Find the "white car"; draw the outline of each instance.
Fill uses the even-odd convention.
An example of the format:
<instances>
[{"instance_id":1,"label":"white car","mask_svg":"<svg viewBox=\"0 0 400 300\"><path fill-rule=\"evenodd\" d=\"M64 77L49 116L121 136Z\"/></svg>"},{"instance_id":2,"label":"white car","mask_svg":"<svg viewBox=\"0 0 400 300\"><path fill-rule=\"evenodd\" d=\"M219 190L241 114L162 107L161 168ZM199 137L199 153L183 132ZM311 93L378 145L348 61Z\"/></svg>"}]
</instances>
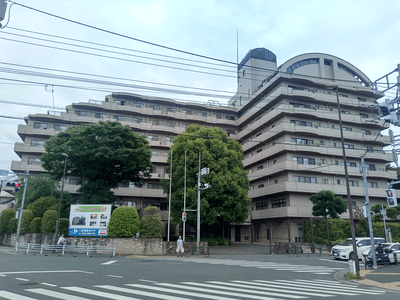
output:
<instances>
[{"instance_id":1,"label":"white car","mask_svg":"<svg viewBox=\"0 0 400 300\"><path fill-rule=\"evenodd\" d=\"M331 256L336 259L348 260L349 259L354 259L353 247L352 242L352 238L348 238L348 239L337 245L332 248L331 252ZM355 240L356 240L357 252L358 259L362 260L362 255L364 251L369 251L371 247L371 242L370 237L356 237ZM386 242L384 238L374 238L374 243L376 244L380 242L382 243Z\"/></svg>"},{"instance_id":2,"label":"white car","mask_svg":"<svg viewBox=\"0 0 400 300\"><path fill-rule=\"evenodd\" d=\"M397 261L400 262L400 243L393 243L388 246L384 247L384 252L388 254L389 258L391 263L394 263L395 261L394 255L395 253L397 257Z\"/></svg>"}]
</instances>

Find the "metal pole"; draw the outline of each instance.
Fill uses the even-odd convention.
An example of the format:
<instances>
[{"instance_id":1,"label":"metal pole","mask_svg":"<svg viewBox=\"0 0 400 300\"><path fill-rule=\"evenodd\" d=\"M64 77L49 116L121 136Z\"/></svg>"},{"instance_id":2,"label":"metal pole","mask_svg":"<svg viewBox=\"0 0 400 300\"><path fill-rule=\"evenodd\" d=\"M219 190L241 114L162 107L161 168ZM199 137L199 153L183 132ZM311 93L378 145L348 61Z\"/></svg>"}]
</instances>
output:
<instances>
[{"instance_id":1,"label":"metal pole","mask_svg":"<svg viewBox=\"0 0 400 300\"><path fill-rule=\"evenodd\" d=\"M64 188L65 177L67 160L68 156L66 153L62 153L63 156L65 156L64 164L64 168L62 181L62 185L60 198L58 211L58 215L57 220L55 233L54 240L54 245L56 245L57 244L59 227L60 217L62 201Z\"/></svg>"},{"instance_id":2,"label":"metal pole","mask_svg":"<svg viewBox=\"0 0 400 300\"><path fill-rule=\"evenodd\" d=\"M384 209L383 204L381 204L381 208L383 221L384 225L385 237L386 242L388 242L387 230L386 226L385 217L385 213Z\"/></svg>"},{"instance_id":3,"label":"metal pole","mask_svg":"<svg viewBox=\"0 0 400 300\"><path fill-rule=\"evenodd\" d=\"M167 240L170 241L170 224L171 206L171 198L172 180L172 159L173 151L171 148L171 159L170 174L170 178L169 195L169 201L168 218L168 235Z\"/></svg>"},{"instance_id":4,"label":"metal pole","mask_svg":"<svg viewBox=\"0 0 400 300\"><path fill-rule=\"evenodd\" d=\"M354 257L356 270L356 273L359 273L360 269L359 263L356 243L355 236L355 229L353 215L351 197L349 181L348 174L346 154L345 149L343 131L341 115L340 101L339 100L338 86L336 86L336 92L338 111L341 138L343 158L344 162L344 167L346 184L347 194L347 198L349 213L352 240Z\"/></svg>"},{"instance_id":5,"label":"metal pole","mask_svg":"<svg viewBox=\"0 0 400 300\"><path fill-rule=\"evenodd\" d=\"M185 162L184 179L184 207L183 211L186 212L186 150L185 153ZM183 224L183 241L185 241L185 225L186 221L184 219Z\"/></svg>"},{"instance_id":6,"label":"metal pole","mask_svg":"<svg viewBox=\"0 0 400 300\"><path fill-rule=\"evenodd\" d=\"M198 192L197 211L197 253L199 253L200 237L200 188L201 180L200 182L201 174L201 152L199 152L199 163L198 182Z\"/></svg>"},{"instance_id":7,"label":"metal pole","mask_svg":"<svg viewBox=\"0 0 400 300\"><path fill-rule=\"evenodd\" d=\"M363 182L365 193L365 205L367 213L369 228L370 237L372 254L373 258L373 265L374 269L377 269L377 265L376 252L374 251L375 247L375 243L374 239L371 214L370 206L368 190L368 185L366 176L365 167L364 155L365 154L361 155L361 169L363 178Z\"/></svg>"},{"instance_id":8,"label":"metal pole","mask_svg":"<svg viewBox=\"0 0 400 300\"><path fill-rule=\"evenodd\" d=\"M26 175L24 179L24 189L22 203L20 209L19 219L17 231L15 245L16 243L16 247L18 247L20 231L21 227L23 210L25 202L26 191L27 189L28 184L29 170L27 170L26 173Z\"/></svg>"}]
</instances>

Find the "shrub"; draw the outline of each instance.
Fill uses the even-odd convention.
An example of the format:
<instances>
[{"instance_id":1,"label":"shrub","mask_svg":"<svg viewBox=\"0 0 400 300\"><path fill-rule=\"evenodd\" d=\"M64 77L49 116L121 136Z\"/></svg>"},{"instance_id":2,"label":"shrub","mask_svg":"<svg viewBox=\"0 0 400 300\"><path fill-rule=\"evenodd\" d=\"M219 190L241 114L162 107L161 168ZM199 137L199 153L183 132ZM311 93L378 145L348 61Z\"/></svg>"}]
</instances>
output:
<instances>
[{"instance_id":1,"label":"shrub","mask_svg":"<svg viewBox=\"0 0 400 300\"><path fill-rule=\"evenodd\" d=\"M33 233L41 233L42 218L41 217L37 217L33 219L30 226L31 227L30 231Z\"/></svg>"},{"instance_id":2,"label":"shrub","mask_svg":"<svg viewBox=\"0 0 400 300\"><path fill-rule=\"evenodd\" d=\"M54 210L48 210L44 213L43 217L41 229L41 232L45 234L55 233L56 224L57 222L58 212Z\"/></svg>"},{"instance_id":3,"label":"shrub","mask_svg":"<svg viewBox=\"0 0 400 300\"><path fill-rule=\"evenodd\" d=\"M13 233L17 232L18 224L19 220L15 218L12 218L9 223L9 232Z\"/></svg>"},{"instance_id":4,"label":"shrub","mask_svg":"<svg viewBox=\"0 0 400 300\"><path fill-rule=\"evenodd\" d=\"M136 209L132 207L122 206L115 209L112 213L108 227L108 235L111 237L131 237L135 235L139 231L140 227L140 222L138 213Z\"/></svg>"},{"instance_id":5,"label":"shrub","mask_svg":"<svg viewBox=\"0 0 400 300\"><path fill-rule=\"evenodd\" d=\"M59 232L60 236L62 234L65 236L67 236L69 232L69 219L67 218L60 218L59 228Z\"/></svg>"},{"instance_id":6,"label":"shrub","mask_svg":"<svg viewBox=\"0 0 400 300\"><path fill-rule=\"evenodd\" d=\"M31 230L31 223L33 219L34 218L33 213L31 210L25 209L23 212L21 223L21 227L20 232L21 234L33 232Z\"/></svg>"},{"instance_id":7,"label":"shrub","mask_svg":"<svg viewBox=\"0 0 400 300\"><path fill-rule=\"evenodd\" d=\"M10 221L11 219L15 219L15 211L11 209L6 209L2 211L0 218L0 232L11 232L10 229L9 224L10 226Z\"/></svg>"},{"instance_id":8,"label":"shrub","mask_svg":"<svg viewBox=\"0 0 400 300\"><path fill-rule=\"evenodd\" d=\"M53 196L48 196L46 197L42 197L27 206L27 209L31 210L33 213L35 218L37 217L41 217L43 218L44 213L48 210L53 210L58 211L59 199L58 199Z\"/></svg>"},{"instance_id":9,"label":"shrub","mask_svg":"<svg viewBox=\"0 0 400 300\"><path fill-rule=\"evenodd\" d=\"M162 223L158 208L154 206L150 206L145 209L143 217L141 221L141 224L140 237L145 238L161 238L161 235Z\"/></svg>"}]
</instances>

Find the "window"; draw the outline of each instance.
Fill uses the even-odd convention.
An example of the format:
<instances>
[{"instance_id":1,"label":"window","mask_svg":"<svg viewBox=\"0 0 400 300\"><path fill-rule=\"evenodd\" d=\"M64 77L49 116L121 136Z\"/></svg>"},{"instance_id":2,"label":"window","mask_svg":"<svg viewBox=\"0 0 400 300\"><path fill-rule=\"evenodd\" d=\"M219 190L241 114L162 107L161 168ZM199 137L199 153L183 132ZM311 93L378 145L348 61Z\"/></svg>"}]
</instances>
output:
<instances>
[{"instance_id":1,"label":"window","mask_svg":"<svg viewBox=\"0 0 400 300\"><path fill-rule=\"evenodd\" d=\"M153 125L159 125L159 121L157 120L149 120L149 124L150 123Z\"/></svg>"},{"instance_id":2,"label":"window","mask_svg":"<svg viewBox=\"0 0 400 300\"><path fill-rule=\"evenodd\" d=\"M312 177L298 176L294 176L295 182L313 183L317 183L317 181L316 177Z\"/></svg>"},{"instance_id":3,"label":"window","mask_svg":"<svg viewBox=\"0 0 400 300\"><path fill-rule=\"evenodd\" d=\"M274 184L278 184L278 180L276 180L275 179Z\"/></svg>"},{"instance_id":4,"label":"window","mask_svg":"<svg viewBox=\"0 0 400 300\"><path fill-rule=\"evenodd\" d=\"M132 106L139 108L142 108L144 105L145 104L139 103L132 103Z\"/></svg>"},{"instance_id":5,"label":"window","mask_svg":"<svg viewBox=\"0 0 400 300\"><path fill-rule=\"evenodd\" d=\"M373 148L372 147L364 146L364 151L369 152L373 152Z\"/></svg>"},{"instance_id":6,"label":"window","mask_svg":"<svg viewBox=\"0 0 400 300\"><path fill-rule=\"evenodd\" d=\"M175 123L170 122L166 122L166 126L169 127L175 127Z\"/></svg>"},{"instance_id":7,"label":"window","mask_svg":"<svg viewBox=\"0 0 400 300\"><path fill-rule=\"evenodd\" d=\"M364 130L362 129L361 131L363 135L371 135L371 132L368 130Z\"/></svg>"},{"instance_id":8,"label":"window","mask_svg":"<svg viewBox=\"0 0 400 300\"><path fill-rule=\"evenodd\" d=\"M132 122L136 123L140 123L144 120L141 118L132 118Z\"/></svg>"},{"instance_id":9,"label":"window","mask_svg":"<svg viewBox=\"0 0 400 300\"><path fill-rule=\"evenodd\" d=\"M233 116L227 115L226 118L228 120L235 120L235 117Z\"/></svg>"},{"instance_id":10,"label":"window","mask_svg":"<svg viewBox=\"0 0 400 300\"><path fill-rule=\"evenodd\" d=\"M113 119L115 119L117 121L123 121L124 119L124 117L123 116L113 115Z\"/></svg>"},{"instance_id":11,"label":"window","mask_svg":"<svg viewBox=\"0 0 400 300\"><path fill-rule=\"evenodd\" d=\"M296 138L292 138L292 142L293 142L299 145L311 145L315 144L313 142L313 140L302 139Z\"/></svg>"},{"instance_id":12,"label":"window","mask_svg":"<svg viewBox=\"0 0 400 300\"><path fill-rule=\"evenodd\" d=\"M368 182L368 187L374 188L378 188L378 183L376 182Z\"/></svg>"},{"instance_id":13,"label":"window","mask_svg":"<svg viewBox=\"0 0 400 300\"><path fill-rule=\"evenodd\" d=\"M207 113L203 112L199 112L198 115L198 116L207 117Z\"/></svg>"},{"instance_id":14,"label":"window","mask_svg":"<svg viewBox=\"0 0 400 300\"><path fill-rule=\"evenodd\" d=\"M31 146L38 147L44 147L45 141L41 140L32 140L31 142Z\"/></svg>"},{"instance_id":15,"label":"window","mask_svg":"<svg viewBox=\"0 0 400 300\"><path fill-rule=\"evenodd\" d=\"M311 109L311 105L309 105L298 103L291 103L289 104L293 105L294 108L304 108Z\"/></svg>"},{"instance_id":16,"label":"window","mask_svg":"<svg viewBox=\"0 0 400 300\"><path fill-rule=\"evenodd\" d=\"M339 165L339 162L337 161L336 160L334 164L336 165Z\"/></svg>"},{"instance_id":17,"label":"window","mask_svg":"<svg viewBox=\"0 0 400 300\"><path fill-rule=\"evenodd\" d=\"M125 105L125 101L119 100L115 100L115 103L118 105Z\"/></svg>"},{"instance_id":18,"label":"window","mask_svg":"<svg viewBox=\"0 0 400 300\"><path fill-rule=\"evenodd\" d=\"M358 187L359 186L358 181L349 180L349 184L350 186L354 186Z\"/></svg>"},{"instance_id":19,"label":"window","mask_svg":"<svg viewBox=\"0 0 400 300\"><path fill-rule=\"evenodd\" d=\"M149 108L152 108L154 110L160 110L160 106L154 105L149 105Z\"/></svg>"},{"instance_id":20,"label":"window","mask_svg":"<svg viewBox=\"0 0 400 300\"><path fill-rule=\"evenodd\" d=\"M263 188L264 186L264 184L260 184L259 183L258 188Z\"/></svg>"},{"instance_id":21,"label":"window","mask_svg":"<svg viewBox=\"0 0 400 300\"><path fill-rule=\"evenodd\" d=\"M315 159L313 158L299 157L295 157L294 155L293 160L293 161L297 161L298 164L306 164L315 165Z\"/></svg>"},{"instance_id":22,"label":"window","mask_svg":"<svg viewBox=\"0 0 400 300\"><path fill-rule=\"evenodd\" d=\"M291 123L295 124L297 126L303 126L312 127L312 122L303 121L295 120L291 120Z\"/></svg>"},{"instance_id":23,"label":"window","mask_svg":"<svg viewBox=\"0 0 400 300\"><path fill-rule=\"evenodd\" d=\"M352 128L348 127L343 127L343 130L346 131L352 131Z\"/></svg>"},{"instance_id":24,"label":"window","mask_svg":"<svg viewBox=\"0 0 400 300\"><path fill-rule=\"evenodd\" d=\"M260 153L262 150L262 148L261 148L256 151L258 153Z\"/></svg>"},{"instance_id":25,"label":"window","mask_svg":"<svg viewBox=\"0 0 400 300\"><path fill-rule=\"evenodd\" d=\"M167 110L167 112L171 112L175 113L177 109L176 108L172 108L168 107Z\"/></svg>"},{"instance_id":26,"label":"window","mask_svg":"<svg viewBox=\"0 0 400 300\"><path fill-rule=\"evenodd\" d=\"M183 109L182 112L188 114L186 115L191 115L191 111L189 110L187 110Z\"/></svg>"},{"instance_id":27,"label":"window","mask_svg":"<svg viewBox=\"0 0 400 300\"><path fill-rule=\"evenodd\" d=\"M346 145L344 145L346 149L354 149L354 145L344 144Z\"/></svg>"},{"instance_id":28,"label":"window","mask_svg":"<svg viewBox=\"0 0 400 300\"><path fill-rule=\"evenodd\" d=\"M148 138L149 139L153 141L158 141L158 136L153 136L149 135Z\"/></svg>"},{"instance_id":29,"label":"window","mask_svg":"<svg viewBox=\"0 0 400 300\"><path fill-rule=\"evenodd\" d=\"M47 124L45 123L36 123L35 121L34 126L34 128L37 129L47 129Z\"/></svg>"},{"instance_id":30,"label":"window","mask_svg":"<svg viewBox=\"0 0 400 300\"><path fill-rule=\"evenodd\" d=\"M361 118L369 118L369 115L368 114L360 113L359 116L360 114Z\"/></svg>"},{"instance_id":31,"label":"window","mask_svg":"<svg viewBox=\"0 0 400 300\"><path fill-rule=\"evenodd\" d=\"M245 70L243 70L243 78L245 75Z\"/></svg>"},{"instance_id":32,"label":"window","mask_svg":"<svg viewBox=\"0 0 400 300\"><path fill-rule=\"evenodd\" d=\"M218 118L216 119L221 119L221 114L212 114L212 116Z\"/></svg>"},{"instance_id":33,"label":"window","mask_svg":"<svg viewBox=\"0 0 400 300\"><path fill-rule=\"evenodd\" d=\"M333 142L332 145L334 147L338 146L337 145L336 142Z\"/></svg>"},{"instance_id":34,"label":"window","mask_svg":"<svg viewBox=\"0 0 400 300\"><path fill-rule=\"evenodd\" d=\"M103 113L95 113L95 118L97 118L102 119L107 117L107 115Z\"/></svg>"},{"instance_id":35,"label":"window","mask_svg":"<svg viewBox=\"0 0 400 300\"><path fill-rule=\"evenodd\" d=\"M376 171L376 168L374 164L366 164L366 168L371 171Z\"/></svg>"},{"instance_id":36,"label":"window","mask_svg":"<svg viewBox=\"0 0 400 300\"><path fill-rule=\"evenodd\" d=\"M337 184L340 185L341 184L340 179L337 179Z\"/></svg>"},{"instance_id":37,"label":"window","mask_svg":"<svg viewBox=\"0 0 400 300\"><path fill-rule=\"evenodd\" d=\"M260 136L263 132L259 132L261 133L256 134L256 137Z\"/></svg>"},{"instance_id":38,"label":"window","mask_svg":"<svg viewBox=\"0 0 400 300\"><path fill-rule=\"evenodd\" d=\"M347 166L350 167L357 167L356 163L354 162L347 162Z\"/></svg>"},{"instance_id":39,"label":"window","mask_svg":"<svg viewBox=\"0 0 400 300\"><path fill-rule=\"evenodd\" d=\"M276 200L272 201L272 208L285 207L286 207L286 200L284 199L280 199L282 200Z\"/></svg>"},{"instance_id":40,"label":"window","mask_svg":"<svg viewBox=\"0 0 400 300\"><path fill-rule=\"evenodd\" d=\"M350 114L350 111L342 110L341 109L341 113L344 114Z\"/></svg>"},{"instance_id":41,"label":"window","mask_svg":"<svg viewBox=\"0 0 400 300\"><path fill-rule=\"evenodd\" d=\"M157 157L157 151L152 151L152 157Z\"/></svg>"},{"instance_id":42,"label":"window","mask_svg":"<svg viewBox=\"0 0 400 300\"><path fill-rule=\"evenodd\" d=\"M167 152L164 153L164 154L167 159L169 157L169 153Z\"/></svg>"},{"instance_id":43,"label":"window","mask_svg":"<svg viewBox=\"0 0 400 300\"><path fill-rule=\"evenodd\" d=\"M171 137L166 137L165 140L166 138L166 142L171 143L173 142L173 138Z\"/></svg>"},{"instance_id":44,"label":"window","mask_svg":"<svg viewBox=\"0 0 400 300\"><path fill-rule=\"evenodd\" d=\"M366 102L367 100L365 98L357 97L357 99L361 102Z\"/></svg>"},{"instance_id":45,"label":"window","mask_svg":"<svg viewBox=\"0 0 400 300\"><path fill-rule=\"evenodd\" d=\"M30 157L28 159L28 164L31 165L41 165L42 162L41 162L40 158L36 158Z\"/></svg>"},{"instance_id":46,"label":"window","mask_svg":"<svg viewBox=\"0 0 400 300\"><path fill-rule=\"evenodd\" d=\"M158 189L159 187L160 186L156 183L147 183L147 189Z\"/></svg>"},{"instance_id":47,"label":"window","mask_svg":"<svg viewBox=\"0 0 400 300\"><path fill-rule=\"evenodd\" d=\"M64 125L54 125L54 130L57 131L62 131L66 130L66 126Z\"/></svg>"},{"instance_id":48,"label":"window","mask_svg":"<svg viewBox=\"0 0 400 300\"><path fill-rule=\"evenodd\" d=\"M331 125L331 129L335 129L335 126L333 125Z\"/></svg>"},{"instance_id":49,"label":"window","mask_svg":"<svg viewBox=\"0 0 400 300\"><path fill-rule=\"evenodd\" d=\"M263 165L261 165L257 167L257 170L259 170L263 169Z\"/></svg>"},{"instance_id":50,"label":"window","mask_svg":"<svg viewBox=\"0 0 400 300\"><path fill-rule=\"evenodd\" d=\"M256 203L256 210L263 210L268 209L268 201L264 202L258 203Z\"/></svg>"},{"instance_id":51,"label":"window","mask_svg":"<svg viewBox=\"0 0 400 300\"><path fill-rule=\"evenodd\" d=\"M87 112L86 111L82 111L76 110L75 113L76 114L79 116L87 116Z\"/></svg>"}]
</instances>

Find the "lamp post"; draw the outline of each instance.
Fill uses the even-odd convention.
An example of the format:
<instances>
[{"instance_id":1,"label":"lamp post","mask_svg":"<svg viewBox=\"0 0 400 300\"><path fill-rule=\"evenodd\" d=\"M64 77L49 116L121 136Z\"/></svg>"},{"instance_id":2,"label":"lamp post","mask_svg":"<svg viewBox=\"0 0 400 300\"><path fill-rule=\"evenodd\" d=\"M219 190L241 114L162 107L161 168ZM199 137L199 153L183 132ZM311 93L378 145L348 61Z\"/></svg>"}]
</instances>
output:
<instances>
[{"instance_id":1,"label":"lamp post","mask_svg":"<svg viewBox=\"0 0 400 300\"><path fill-rule=\"evenodd\" d=\"M63 174L61 192L59 204L57 221L56 226L54 241L54 245L58 244L57 243L59 227L60 217L61 207L63 195L64 186L66 169L68 155L65 153L60 154L65 157L64 163L64 167Z\"/></svg>"},{"instance_id":2,"label":"lamp post","mask_svg":"<svg viewBox=\"0 0 400 300\"><path fill-rule=\"evenodd\" d=\"M355 236L355 230L353 214L351 197L349 181L346 156L342 124L340 103L339 99L338 86L335 86L326 86L326 90L327 89L335 90L336 94L338 111L338 115L340 128L341 139L342 149L344 164L345 179L346 183L347 195L347 201L348 205L350 222L352 242L356 273L359 273L360 269L359 263L356 243Z\"/></svg>"}]
</instances>

